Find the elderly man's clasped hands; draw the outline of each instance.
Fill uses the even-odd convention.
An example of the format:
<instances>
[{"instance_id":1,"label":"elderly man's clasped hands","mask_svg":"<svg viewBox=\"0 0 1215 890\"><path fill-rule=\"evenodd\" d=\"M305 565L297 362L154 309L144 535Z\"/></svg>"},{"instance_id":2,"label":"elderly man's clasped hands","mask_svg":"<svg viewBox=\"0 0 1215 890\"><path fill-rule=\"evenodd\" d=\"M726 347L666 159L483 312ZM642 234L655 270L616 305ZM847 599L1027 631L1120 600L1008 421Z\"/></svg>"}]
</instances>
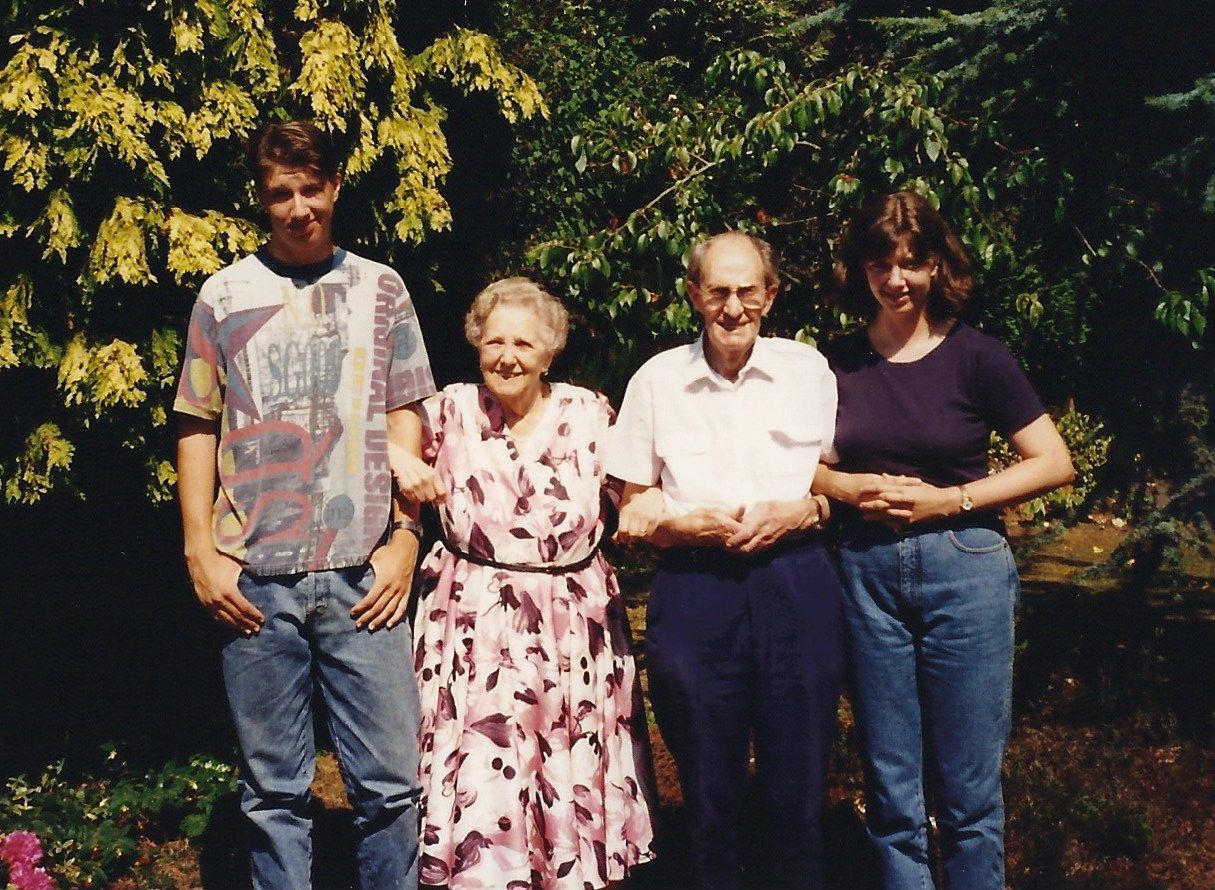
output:
<instances>
[{"instance_id":1,"label":"elderly man's clasped hands","mask_svg":"<svg viewBox=\"0 0 1215 890\"><path fill-rule=\"evenodd\" d=\"M651 488L629 499L621 510L614 540L622 545L646 541L661 546L695 546L714 547L737 553L755 553L771 547L789 534L817 530L823 527L830 514L829 502L824 495L815 495L791 501L767 500L733 510L712 506L700 507L679 515L670 515L661 489Z\"/></svg>"}]
</instances>

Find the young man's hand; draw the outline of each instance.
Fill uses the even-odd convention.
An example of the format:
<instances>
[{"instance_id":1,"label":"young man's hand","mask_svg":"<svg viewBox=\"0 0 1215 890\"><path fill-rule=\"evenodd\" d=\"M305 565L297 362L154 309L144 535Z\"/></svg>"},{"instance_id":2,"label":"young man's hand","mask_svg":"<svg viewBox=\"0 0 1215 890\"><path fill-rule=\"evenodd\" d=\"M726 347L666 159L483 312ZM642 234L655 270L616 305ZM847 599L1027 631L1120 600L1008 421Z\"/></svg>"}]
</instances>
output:
<instances>
[{"instance_id":1,"label":"young man's hand","mask_svg":"<svg viewBox=\"0 0 1215 890\"><path fill-rule=\"evenodd\" d=\"M216 620L246 635L256 634L264 622L264 615L239 591L237 583L241 570L241 564L211 547L196 554L186 553L187 568L198 599L209 614Z\"/></svg>"},{"instance_id":2,"label":"young man's hand","mask_svg":"<svg viewBox=\"0 0 1215 890\"><path fill-rule=\"evenodd\" d=\"M394 531L389 541L372 552L369 560L374 573L374 579L369 593L350 610L358 628L374 631L384 628L392 628L402 620L407 610L410 592L419 549L419 540L416 534L406 528Z\"/></svg>"}]
</instances>

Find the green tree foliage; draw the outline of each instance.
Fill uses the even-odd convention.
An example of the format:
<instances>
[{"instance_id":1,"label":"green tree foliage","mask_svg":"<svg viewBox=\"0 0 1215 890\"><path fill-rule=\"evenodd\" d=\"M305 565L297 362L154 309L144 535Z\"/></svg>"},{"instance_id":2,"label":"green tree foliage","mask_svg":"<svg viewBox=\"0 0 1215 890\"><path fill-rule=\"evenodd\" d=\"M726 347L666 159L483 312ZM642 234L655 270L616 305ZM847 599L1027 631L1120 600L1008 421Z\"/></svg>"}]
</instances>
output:
<instances>
[{"instance_id":1,"label":"green tree foliage","mask_svg":"<svg viewBox=\"0 0 1215 890\"><path fill-rule=\"evenodd\" d=\"M521 15L518 4L502 4L517 31L503 36L505 45L520 47L551 101L552 117L533 126L546 142L542 157L522 152L517 159L529 184L540 169L554 186L530 197L527 259L575 303L599 348L587 352L588 375L614 392L637 358L696 327L684 294L684 261L690 244L709 233L735 227L763 234L782 251L788 288L769 325L781 333L812 337L842 322L823 302L833 243L843 222L868 195L897 188L915 188L940 204L986 269L1008 268L1016 259L1008 206L1039 177L1040 155L1003 149L999 129L976 112L951 108L945 81L933 72L908 70L901 62L855 53L845 10L819 4L714 0L702 3L618 4L608 11L555 1Z\"/></svg>"},{"instance_id":2,"label":"green tree foliage","mask_svg":"<svg viewBox=\"0 0 1215 890\"><path fill-rule=\"evenodd\" d=\"M314 117L348 149L342 237L389 258L398 244L415 243L451 225L451 211L441 189L452 165L443 121L453 90L486 93L509 122L544 111L534 81L503 59L494 41L479 31L451 26L411 47L413 17L393 1L335 2L264 0L135 3L88 1L48 4L10 3L0 16L9 39L0 58L0 157L5 181L0 207L0 386L10 413L0 440L0 483L8 502L32 502L74 477L83 449L103 457L123 448L147 461L152 496L164 497L173 478L163 434L186 313L201 278L255 248L263 237L241 156L242 141L263 118Z\"/></svg>"},{"instance_id":3,"label":"green tree foliage","mask_svg":"<svg viewBox=\"0 0 1215 890\"><path fill-rule=\"evenodd\" d=\"M1208 4L1184 0L1148 4L1042 0L998 0L965 14L876 20L889 57L907 58L909 67L942 78L951 108L981 115L997 124L1010 151L1037 153L1047 160L1038 186L1010 209L1022 257L1004 276L1008 295L1037 291L1039 309L1026 315L1007 311L1000 316L1008 338L1029 362L1047 370L1058 394L1073 397L1115 433L1110 462L1125 490L1136 491L1135 476L1146 472L1172 483L1173 503L1154 512L1163 527L1176 523L1207 524L1215 498L1209 468L1210 429L1195 433L1186 420L1195 410L1208 411L1215 393L1210 351L1215 273L1215 143L1210 136L1215 104L1209 48L1215 29Z\"/></svg>"},{"instance_id":4,"label":"green tree foliage","mask_svg":"<svg viewBox=\"0 0 1215 890\"><path fill-rule=\"evenodd\" d=\"M526 209L514 263L528 262L571 298L589 337L583 376L616 393L637 360L696 326L682 295L686 248L704 234L735 226L764 234L783 254L788 285L769 324L777 332L813 337L847 322L823 305L833 239L858 202L872 193L908 187L933 196L978 259L980 321L1011 345L1050 405L1076 404L1112 434L1111 461L1124 486L1147 466L1183 479L1194 463L1175 422L1186 382L1210 396L1209 324L1215 275L1215 144L1210 135L1215 103L1209 47L1215 24L1201 3L1173 0L1158 4L1042 0L948 3L934 11L895 0L735 3L730 0L596 5L551 1L539 4L501 2L504 45L536 76L551 104L552 117L529 124L516 155L518 205Z\"/></svg>"}]
</instances>

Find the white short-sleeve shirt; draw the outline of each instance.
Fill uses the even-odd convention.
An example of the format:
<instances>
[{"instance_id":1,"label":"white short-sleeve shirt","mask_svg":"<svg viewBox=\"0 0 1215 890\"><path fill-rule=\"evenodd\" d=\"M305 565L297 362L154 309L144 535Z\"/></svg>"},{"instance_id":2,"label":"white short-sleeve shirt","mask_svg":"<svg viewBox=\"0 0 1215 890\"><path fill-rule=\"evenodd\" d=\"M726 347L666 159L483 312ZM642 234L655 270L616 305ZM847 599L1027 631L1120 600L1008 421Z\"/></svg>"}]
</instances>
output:
<instances>
[{"instance_id":1,"label":"white short-sleeve shirt","mask_svg":"<svg viewBox=\"0 0 1215 890\"><path fill-rule=\"evenodd\" d=\"M705 358L702 340L658 354L643 365L631 379L610 438L606 459L606 472L622 480L646 486L661 485L669 508L678 515L706 505L734 509L766 500L790 500L807 496L821 454L831 450L837 403L835 378L822 355L810 345L783 338L759 338L735 382L713 371Z\"/></svg>"}]
</instances>

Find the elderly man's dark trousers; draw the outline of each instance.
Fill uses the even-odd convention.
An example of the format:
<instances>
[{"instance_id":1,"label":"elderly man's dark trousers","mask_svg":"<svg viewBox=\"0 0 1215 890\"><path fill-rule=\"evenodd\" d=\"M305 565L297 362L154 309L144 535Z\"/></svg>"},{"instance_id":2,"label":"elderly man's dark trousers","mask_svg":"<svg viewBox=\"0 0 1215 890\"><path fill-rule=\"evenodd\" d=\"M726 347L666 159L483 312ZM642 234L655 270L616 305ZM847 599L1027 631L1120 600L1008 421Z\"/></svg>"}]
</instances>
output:
<instances>
[{"instance_id":1,"label":"elderly man's dark trousers","mask_svg":"<svg viewBox=\"0 0 1215 890\"><path fill-rule=\"evenodd\" d=\"M757 558L741 558L709 550L673 550L665 554L650 595L647 618L646 653L652 702L662 735L679 768L698 886L715 890L751 886L806 889L822 886L822 831L826 772L834 734L843 663L842 594L834 566L821 544L812 541ZM756 811L764 822L753 835L762 841L758 850L743 850L745 805L751 780L748 767L753 743Z\"/></svg>"}]
</instances>

